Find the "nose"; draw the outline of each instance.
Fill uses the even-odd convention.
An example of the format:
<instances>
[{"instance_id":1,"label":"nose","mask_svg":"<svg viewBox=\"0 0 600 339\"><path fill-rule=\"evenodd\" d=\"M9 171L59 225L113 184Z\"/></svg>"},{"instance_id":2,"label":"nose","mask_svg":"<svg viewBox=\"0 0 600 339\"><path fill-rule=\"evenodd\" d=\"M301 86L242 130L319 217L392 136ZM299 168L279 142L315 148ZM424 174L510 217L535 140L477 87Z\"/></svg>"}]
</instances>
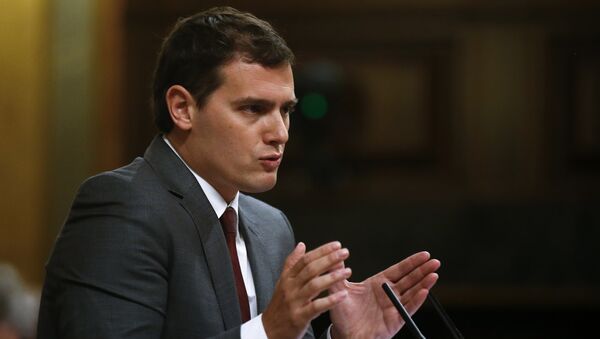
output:
<instances>
[{"instance_id":1,"label":"nose","mask_svg":"<svg viewBox=\"0 0 600 339\"><path fill-rule=\"evenodd\" d=\"M289 126L289 117L283 115L278 112L273 112L275 113L269 114L268 124L266 132L264 135L264 139L265 143L270 145L277 146L285 144L288 140L289 136L288 132Z\"/></svg>"}]
</instances>

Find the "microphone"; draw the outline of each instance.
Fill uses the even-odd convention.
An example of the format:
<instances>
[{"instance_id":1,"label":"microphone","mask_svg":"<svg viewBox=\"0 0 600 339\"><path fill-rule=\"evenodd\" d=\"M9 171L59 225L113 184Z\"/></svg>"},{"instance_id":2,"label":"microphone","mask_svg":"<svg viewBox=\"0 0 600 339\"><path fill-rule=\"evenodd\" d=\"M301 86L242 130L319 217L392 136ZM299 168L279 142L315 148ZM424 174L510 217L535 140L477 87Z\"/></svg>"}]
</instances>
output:
<instances>
[{"instance_id":1,"label":"microphone","mask_svg":"<svg viewBox=\"0 0 600 339\"><path fill-rule=\"evenodd\" d=\"M426 339L414 322L400 301L387 282L382 284L382 288L383 288L386 294L392 303L396 308L413 334L415 338L422 339Z\"/></svg>"},{"instance_id":2,"label":"microphone","mask_svg":"<svg viewBox=\"0 0 600 339\"><path fill-rule=\"evenodd\" d=\"M433 306L436 311L443 321L446 326L452 334L453 339L463 339L465 338L448 315L443 308L441 304L433 294L429 291L427 298Z\"/></svg>"},{"instance_id":3,"label":"microphone","mask_svg":"<svg viewBox=\"0 0 600 339\"><path fill-rule=\"evenodd\" d=\"M415 338L421 339L425 339L425 338L412 319L388 283L383 283L382 287L390 300L399 312L402 317L413 334ZM433 294L429 291L427 298L434 308L436 312L442 319L445 325L452 334L453 339L465 339L454 323L443 308L441 304Z\"/></svg>"}]
</instances>

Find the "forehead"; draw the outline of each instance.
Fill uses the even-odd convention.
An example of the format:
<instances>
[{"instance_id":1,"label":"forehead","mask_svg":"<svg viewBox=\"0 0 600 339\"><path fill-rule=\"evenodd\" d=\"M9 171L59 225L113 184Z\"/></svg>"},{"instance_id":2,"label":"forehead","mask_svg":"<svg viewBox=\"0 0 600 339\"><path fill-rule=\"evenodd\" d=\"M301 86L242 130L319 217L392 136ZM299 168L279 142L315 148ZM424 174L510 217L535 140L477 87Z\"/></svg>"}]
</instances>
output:
<instances>
[{"instance_id":1,"label":"forehead","mask_svg":"<svg viewBox=\"0 0 600 339\"><path fill-rule=\"evenodd\" d=\"M244 96L271 97L272 100L282 100L286 101L295 99L293 73L290 65L286 63L272 67L266 67L257 63L250 63L237 59L222 67L220 72L222 77L223 82L220 89L235 97Z\"/></svg>"}]
</instances>

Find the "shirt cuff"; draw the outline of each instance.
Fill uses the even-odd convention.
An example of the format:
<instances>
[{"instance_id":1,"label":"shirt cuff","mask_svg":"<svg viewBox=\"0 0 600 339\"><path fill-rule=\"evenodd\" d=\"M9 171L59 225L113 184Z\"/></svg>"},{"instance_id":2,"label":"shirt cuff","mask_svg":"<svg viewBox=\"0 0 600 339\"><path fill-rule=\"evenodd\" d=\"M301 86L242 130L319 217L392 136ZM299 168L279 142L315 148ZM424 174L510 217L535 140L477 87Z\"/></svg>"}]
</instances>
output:
<instances>
[{"instance_id":1,"label":"shirt cuff","mask_svg":"<svg viewBox=\"0 0 600 339\"><path fill-rule=\"evenodd\" d=\"M240 332L241 339L268 339L262 321L262 313L256 317L242 324Z\"/></svg>"}]
</instances>

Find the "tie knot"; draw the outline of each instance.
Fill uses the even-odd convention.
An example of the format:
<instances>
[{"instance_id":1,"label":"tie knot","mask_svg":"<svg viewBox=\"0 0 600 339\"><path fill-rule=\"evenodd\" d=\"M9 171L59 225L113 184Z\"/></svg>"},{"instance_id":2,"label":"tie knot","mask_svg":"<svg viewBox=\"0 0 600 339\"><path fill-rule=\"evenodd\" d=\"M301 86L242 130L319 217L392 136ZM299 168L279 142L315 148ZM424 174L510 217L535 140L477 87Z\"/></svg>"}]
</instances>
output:
<instances>
[{"instance_id":1,"label":"tie knot","mask_svg":"<svg viewBox=\"0 0 600 339\"><path fill-rule=\"evenodd\" d=\"M235 234L236 232L237 220L237 215L235 211L231 206L227 207L220 219L224 232L227 233L231 234L231 233Z\"/></svg>"}]
</instances>

